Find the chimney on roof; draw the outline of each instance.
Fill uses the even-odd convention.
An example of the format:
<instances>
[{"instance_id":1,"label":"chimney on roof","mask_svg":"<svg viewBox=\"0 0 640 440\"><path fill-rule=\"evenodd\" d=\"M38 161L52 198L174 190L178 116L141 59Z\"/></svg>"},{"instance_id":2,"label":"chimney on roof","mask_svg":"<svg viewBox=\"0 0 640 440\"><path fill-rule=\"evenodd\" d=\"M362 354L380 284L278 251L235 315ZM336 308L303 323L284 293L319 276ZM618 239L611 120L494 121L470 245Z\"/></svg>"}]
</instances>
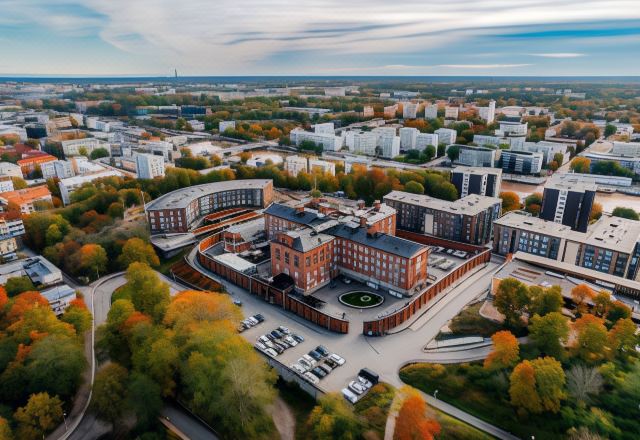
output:
<instances>
[{"instance_id":1,"label":"chimney on roof","mask_svg":"<svg viewBox=\"0 0 640 440\"><path fill-rule=\"evenodd\" d=\"M358 200L357 205L359 209L364 209L365 207L365 201L363 200Z\"/></svg>"},{"instance_id":2,"label":"chimney on roof","mask_svg":"<svg viewBox=\"0 0 640 440\"><path fill-rule=\"evenodd\" d=\"M373 205L375 210L376 211L380 211L381 205L381 204L380 200L375 200Z\"/></svg>"},{"instance_id":3,"label":"chimney on roof","mask_svg":"<svg viewBox=\"0 0 640 440\"><path fill-rule=\"evenodd\" d=\"M296 209L296 213L304 213L304 206L302 205L298 205L300 206L296 206L295 211Z\"/></svg>"},{"instance_id":4,"label":"chimney on roof","mask_svg":"<svg viewBox=\"0 0 640 440\"><path fill-rule=\"evenodd\" d=\"M366 217L360 217L360 225L361 227L365 227L366 229L367 225L367 221Z\"/></svg>"}]
</instances>

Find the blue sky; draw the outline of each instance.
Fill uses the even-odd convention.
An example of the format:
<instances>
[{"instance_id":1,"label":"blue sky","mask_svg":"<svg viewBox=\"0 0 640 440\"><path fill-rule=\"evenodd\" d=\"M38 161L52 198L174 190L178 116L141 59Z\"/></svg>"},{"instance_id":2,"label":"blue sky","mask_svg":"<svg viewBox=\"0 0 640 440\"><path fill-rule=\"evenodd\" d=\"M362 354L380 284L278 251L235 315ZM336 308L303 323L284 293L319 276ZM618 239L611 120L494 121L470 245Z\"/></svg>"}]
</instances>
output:
<instances>
[{"instance_id":1,"label":"blue sky","mask_svg":"<svg viewBox=\"0 0 640 440\"><path fill-rule=\"evenodd\" d=\"M76 0L0 0L0 75L170 75L176 67L181 75L576 75L640 75L640 4L639 0L346 0Z\"/></svg>"}]
</instances>

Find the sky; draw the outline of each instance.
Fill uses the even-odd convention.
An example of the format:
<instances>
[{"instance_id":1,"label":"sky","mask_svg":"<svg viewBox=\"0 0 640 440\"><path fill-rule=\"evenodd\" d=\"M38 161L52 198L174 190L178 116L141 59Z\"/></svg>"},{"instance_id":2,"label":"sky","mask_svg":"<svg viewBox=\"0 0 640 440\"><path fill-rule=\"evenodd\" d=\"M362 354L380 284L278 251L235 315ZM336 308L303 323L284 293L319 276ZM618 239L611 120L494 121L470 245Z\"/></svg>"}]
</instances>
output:
<instances>
[{"instance_id":1,"label":"sky","mask_svg":"<svg viewBox=\"0 0 640 440\"><path fill-rule=\"evenodd\" d=\"M168 76L177 68L179 75L470 75L477 76L640 75L640 0L179 0L0 0L0 75Z\"/></svg>"}]
</instances>

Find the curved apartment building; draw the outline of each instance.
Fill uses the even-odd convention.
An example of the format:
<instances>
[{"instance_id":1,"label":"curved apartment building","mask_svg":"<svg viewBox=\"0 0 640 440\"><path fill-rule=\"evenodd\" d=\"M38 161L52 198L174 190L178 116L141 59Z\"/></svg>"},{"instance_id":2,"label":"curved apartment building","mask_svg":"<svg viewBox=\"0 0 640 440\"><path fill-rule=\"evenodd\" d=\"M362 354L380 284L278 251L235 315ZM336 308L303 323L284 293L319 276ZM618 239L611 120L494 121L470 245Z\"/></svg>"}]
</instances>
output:
<instances>
[{"instance_id":1,"label":"curved apartment building","mask_svg":"<svg viewBox=\"0 0 640 440\"><path fill-rule=\"evenodd\" d=\"M164 195L146 205L147 216L152 234L167 233L185 233L198 226L204 216L221 210L235 208L263 208L269 205L273 198L273 182L269 179L253 179L251 180L238 180L210 183L183 188Z\"/></svg>"}]
</instances>

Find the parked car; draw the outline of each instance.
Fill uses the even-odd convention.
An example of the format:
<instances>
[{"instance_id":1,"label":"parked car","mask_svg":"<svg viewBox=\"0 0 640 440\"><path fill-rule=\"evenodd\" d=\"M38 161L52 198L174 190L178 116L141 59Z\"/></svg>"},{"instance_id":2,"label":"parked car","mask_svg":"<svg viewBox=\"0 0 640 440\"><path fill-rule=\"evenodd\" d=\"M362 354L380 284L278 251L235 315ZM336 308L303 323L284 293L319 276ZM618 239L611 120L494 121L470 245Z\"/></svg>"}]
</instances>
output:
<instances>
[{"instance_id":1,"label":"parked car","mask_svg":"<svg viewBox=\"0 0 640 440\"><path fill-rule=\"evenodd\" d=\"M320 368L328 374L332 372L333 369L328 365L326 364L320 364L318 367Z\"/></svg>"},{"instance_id":2,"label":"parked car","mask_svg":"<svg viewBox=\"0 0 640 440\"><path fill-rule=\"evenodd\" d=\"M307 354L314 359L314 360L319 361L323 358L322 357L317 351L313 350L312 350Z\"/></svg>"},{"instance_id":3,"label":"parked car","mask_svg":"<svg viewBox=\"0 0 640 440\"><path fill-rule=\"evenodd\" d=\"M367 368L362 368L358 374L358 376L361 376L366 379L370 381L374 385L378 383L379 379L379 375L371 370Z\"/></svg>"},{"instance_id":4,"label":"parked car","mask_svg":"<svg viewBox=\"0 0 640 440\"><path fill-rule=\"evenodd\" d=\"M238 299L234 299L233 302L234 305L241 307L243 305L242 301Z\"/></svg>"},{"instance_id":5,"label":"parked car","mask_svg":"<svg viewBox=\"0 0 640 440\"><path fill-rule=\"evenodd\" d=\"M316 360L315 360L311 357L310 356L305 354L306 355L303 355L301 359L302 359L306 360L309 364L314 366L317 364Z\"/></svg>"},{"instance_id":6,"label":"parked car","mask_svg":"<svg viewBox=\"0 0 640 440\"><path fill-rule=\"evenodd\" d=\"M315 351L319 353L324 357L328 356L330 354L326 347L320 345L315 348Z\"/></svg>"},{"instance_id":7,"label":"parked car","mask_svg":"<svg viewBox=\"0 0 640 440\"><path fill-rule=\"evenodd\" d=\"M260 342L265 343L269 341L269 337L268 339L266 335L261 335L258 339Z\"/></svg>"},{"instance_id":8,"label":"parked car","mask_svg":"<svg viewBox=\"0 0 640 440\"><path fill-rule=\"evenodd\" d=\"M272 357L276 357L278 354L275 350L271 348L268 348L263 352Z\"/></svg>"},{"instance_id":9,"label":"parked car","mask_svg":"<svg viewBox=\"0 0 640 440\"><path fill-rule=\"evenodd\" d=\"M304 378L311 383L315 385L319 383L319 378L310 372L305 372L303 375Z\"/></svg>"},{"instance_id":10,"label":"parked car","mask_svg":"<svg viewBox=\"0 0 640 440\"><path fill-rule=\"evenodd\" d=\"M319 367L316 367L312 369L311 372L312 373L318 377L320 379L324 378L327 374L324 370Z\"/></svg>"},{"instance_id":11,"label":"parked car","mask_svg":"<svg viewBox=\"0 0 640 440\"><path fill-rule=\"evenodd\" d=\"M281 346L274 344L270 347L271 349L276 351L279 354L283 353L286 350L281 347Z\"/></svg>"},{"instance_id":12,"label":"parked car","mask_svg":"<svg viewBox=\"0 0 640 440\"><path fill-rule=\"evenodd\" d=\"M290 331L288 328L281 325L278 328L279 331L286 335L290 335L291 332Z\"/></svg>"},{"instance_id":13,"label":"parked car","mask_svg":"<svg viewBox=\"0 0 640 440\"><path fill-rule=\"evenodd\" d=\"M351 403L354 404L356 403L358 399L357 395L347 388L345 388L341 391L344 398Z\"/></svg>"},{"instance_id":14,"label":"parked car","mask_svg":"<svg viewBox=\"0 0 640 440\"><path fill-rule=\"evenodd\" d=\"M260 342L256 342L254 345L255 348L261 351L265 351L267 348L264 344Z\"/></svg>"},{"instance_id":15,"label":"parked car","mask_svg":"<svg viewBox=\"0 0 640 440\"><path fill-rule=\"evenodd\" d=\"M290 336L284 336L286 337L282 339L286 342L286 343L293 347L298 345L298 342Z\"/></svg>"},{"instance_id":16,"label":"parked car","mask_svg":"<svg viewBox=\"0 0 640 440\"><path fill-rule=\"evenodd\" d=\"M305 373L307 370L305 367L298 363L293 363L295 364L290 365L290 368L301 375Z\"/></svg>"},{"instance_id":17,"label":"parked car","mask_svg":"<svg viewBox=\"0 0 640 440\"><path fill-rule=\"evenodd\" d=\"M246 319L246 320L251 323L252 327L260 323L259 322L256 318L252 317L250 317Z\"/></svg>"},{"instance_id":18,"label":"parked car","mask_svg":"<svg viewBox=\"0 0 640 440\"><path fill-rule=\"evenodd\" d=\"M274 338L280 339L284 336L279 332L280 331L274 330L270 333Z\"/></svg>"},{"instance_id":19,"label":"parked car","mask_svg":"<svg viewBox=\"0 0 640 440\"><path fill-rule=\"evenodd\" d=\"M302 358L301 357L298 361L299 364L303 366L306 370L310 370L315 367L314 366L314 365Z\"/></svg>"},{"instance_id":20,"label":"parked car","mask_svg":"<svg viewBox=\"0 0 640 440\"><path fill-rule=\"evenodd\" d=\"M339 365L333 360L329 358L326 358L325 360L325 364L330 366L333 369L337 368Z\"/></svg>"},{"instance_id":21,"label":"parked car","mask_svg":"<svg viewBox=\"0 0 640 440\"><path fill-rule=\"evenodd\" d=\"M370 381L365 378L361 376L358 376L357 378L361 385L366 389L370 389L373 385Z\"/></svg>"},{"instance_id":22,"label":"parked car","mask_svg":"<svg viewBox=\"0 0 640 440\"><path fill-rule=\"evenodd\" d=\"M252 317L257 320L257 321L261 323L262 321L263 323L265 319L263 315L259 314L257 314Z\"/></svg>"},{"instance_id":23,"label":"parked car","mask_svg":"<svg viewBox=\"0 0 640 440\"><path fill-rule=\"evenodd\" d=\"M248 319L244 319L246 320L241 321L241 324L245 326L246 328L250 328L253 327L254 324L250 321Z\"/></svg>"},{"instance_id":24,"label":"parked car","mask_svg":"<svg viewBox=\"0 0 640 440\"><path fill-rule=\"evenodd\" d=\"M355 381L351 381L348 385L348 388L358 395L360 395L364 393L365 389L359 382Z\"/></svg>"},{"instance_id":25,"label":"parked car","mask_svg":"<svg viewBox=\"0 0 640 440\"><path fill-rule=\"evenodd\" d=\"M345 361L346 363L345 359L338 355L334 353L328 356L328 358L335 362L340 366L344 365Z\"/></svg>"},{"instance_id":26,"label":"parked car","mask_svg":"<svg viewBox=\"0 0 640 440\"><path fill-rule=\"evenodd\" d=\"M300 335L296 334L292 334L291 337L299 343L304 342L304 337L303 337Z\"/></svg>"},{"instance_id":27,"label":"parked car","mask_svg":"<svg viewBox=\"0 0 640 440\"><path fill-rule=\"evenodd\" d=\"M274 341L274 345L278 346L284 350L288 350L286 349L290 348L288 345L279 340L280 341Z\"/></svg>"}]
</instances>

